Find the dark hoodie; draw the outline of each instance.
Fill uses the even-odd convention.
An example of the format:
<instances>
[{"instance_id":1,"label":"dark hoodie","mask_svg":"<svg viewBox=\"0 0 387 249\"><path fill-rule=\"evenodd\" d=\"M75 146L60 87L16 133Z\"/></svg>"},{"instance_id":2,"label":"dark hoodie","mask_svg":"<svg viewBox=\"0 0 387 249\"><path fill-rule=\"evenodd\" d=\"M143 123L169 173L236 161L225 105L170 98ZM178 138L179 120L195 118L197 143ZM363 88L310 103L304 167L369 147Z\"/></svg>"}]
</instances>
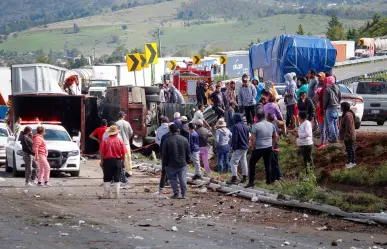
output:
<instances>
[{"instance_id":1,"label":"dark hoodie","mask_svg":"<svg viewBox=\"0 0 387 249\"><path fill-rule=\"evenodd\" d=\"M24 135L20 137L22 138L21 139L22 151L30 155L31 155L35 156L35 152L33 150L33 141L29 135L28 137Z\"/></svg>"},{"instance_id":2,"label":"dark hoodie","mask_svg":"<svg viewBox=\"0 0 387 249\"><path fill-rule=\"evenodd\" d=\"M249 132L248 128L242 121L242 116L239 112L234 115L234 125L232 128L232 138L231 145L233 150L247 150L249 147Z\"/></svg>"}]
</instances>

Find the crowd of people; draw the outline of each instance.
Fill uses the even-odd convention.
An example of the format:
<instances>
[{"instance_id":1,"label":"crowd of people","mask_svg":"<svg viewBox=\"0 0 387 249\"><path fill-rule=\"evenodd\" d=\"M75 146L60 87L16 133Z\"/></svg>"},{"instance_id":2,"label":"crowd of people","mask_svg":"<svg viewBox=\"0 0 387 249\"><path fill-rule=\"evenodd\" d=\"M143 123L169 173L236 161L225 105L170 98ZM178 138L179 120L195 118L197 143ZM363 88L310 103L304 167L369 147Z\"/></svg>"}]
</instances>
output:
<instances>
[{"instance_id":1,"label":"crowd of people","mask_svg":"<svg viewBox=\"0 0 387 249\"><path fill-rule=\"evenodd\" d=\"M214 139L213 149L217 158L217 167L219 175L231 172L232 178L226 183L231 184L246 183L245 188L255 187L256 163L263 158L267 184L271 184L282 179L279 162L279 139L287 134L292 129L297 136L298 151L303 160L303 164L305 169L304 180L308 180L314 166L313 159L313 149L324 150L330 142L336 144L339 140L343 141L348 155L347 168L356 167L354 145L356 140L355 123L355 116L347 102L341 103L341 92L334 76L328 73L321 72L317 73L314 69L310 69L307 77L297 77L295 73L289 73L284 76L285 82L284 102L286 106L286 116L284 117L278 104L278 95L274 83L255 77L250 80L247 75L242 75L242 84L237 92L235 81L224 84L220 82L208 84L197 82L197 110L191 122L184 116L180 117L180 113L175 113L173 123L165 116L156 133L156 142L160 147L162 170L159 188L160 192L165 193L165 184L169 180L173 190L172 198L179 198L178 182L181 189L181 198L186 198L186 184L185 175L187 171L187 165L191 163L195 167L193 180L202 179L201 163L203 164L205 177L210 174L209 160L210 136ZM210 107L217 115L218 119L215 125L211 127L205 120L203 112L206 107ZM314 139L314 129L319 131L320 143L315 146ZM247 163L247 153L251 148L251 157ZM238 177L238 168L241 164L241 178ZM339 130L339 114L341 110L342 114Z\"/></svg>"}]
</instances>

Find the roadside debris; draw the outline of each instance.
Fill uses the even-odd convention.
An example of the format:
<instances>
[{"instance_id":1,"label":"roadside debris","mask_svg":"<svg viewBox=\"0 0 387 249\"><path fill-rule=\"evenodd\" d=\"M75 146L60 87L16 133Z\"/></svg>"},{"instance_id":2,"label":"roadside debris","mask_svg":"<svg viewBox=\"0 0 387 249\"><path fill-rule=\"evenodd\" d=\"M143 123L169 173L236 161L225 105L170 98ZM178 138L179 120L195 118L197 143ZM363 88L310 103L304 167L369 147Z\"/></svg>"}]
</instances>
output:
<instances>
[{"instance_id":1,"label":"roadside debris","mask_svg":"<svg viewBox=\"0 0 387 249\"><path fill-rule=\"evenodd\" d=\"M326 226L322 226L324 227L320 227L316 228L316 230L321 231L329 230L328 229L328 227Z\"/></svg>"},{"instance_id":2,"label":"roadside debris","mask_svg":"<svg viewBox=\"0 0 387 249\"><path fill-rule=\"evenodd\" d=\"M179 230L176 228L178 227L174 226L170 229L175 232Z\"/></svg>"}]
</instances>

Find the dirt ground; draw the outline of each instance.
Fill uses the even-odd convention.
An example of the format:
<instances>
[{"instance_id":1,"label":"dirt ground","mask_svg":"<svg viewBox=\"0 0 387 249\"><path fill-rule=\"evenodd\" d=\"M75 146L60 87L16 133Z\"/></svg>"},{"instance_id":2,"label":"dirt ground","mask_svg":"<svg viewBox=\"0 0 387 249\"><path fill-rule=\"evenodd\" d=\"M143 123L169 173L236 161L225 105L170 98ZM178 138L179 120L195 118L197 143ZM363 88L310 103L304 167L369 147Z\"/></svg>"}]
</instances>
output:
<instances>
[{"instance_id":1,"label":"dirt ground","mask_svg":"<svg viewBox=\"0 0 387 249\"><path fill-rule=\"evenodd\" d=\"M387 242L387 227L362 225L321 214L308 213L302 210L285 209L261 203L255 203L236 197L228 196L215 192L198 193L196 189L189 188L188 200L171 200L156 194L158 178L154 176L136 172L129 187L122 190L122 198L118 200L100 200L97 196L103 192L101 185L101 172L96 161L89 161L82 165L81 177L74 178L58 175L52 179L53 188L23 188L23 178L13 178L0 169L0 235L3 241L0 248L94 248L132 248L136 249L173 248L276 248L282 247L305 248L387 248L383 244ZM145 187L150 188L151 192L144 192ZM175 226L178 231L173 231Z\"/></svg>"}]
</instances>

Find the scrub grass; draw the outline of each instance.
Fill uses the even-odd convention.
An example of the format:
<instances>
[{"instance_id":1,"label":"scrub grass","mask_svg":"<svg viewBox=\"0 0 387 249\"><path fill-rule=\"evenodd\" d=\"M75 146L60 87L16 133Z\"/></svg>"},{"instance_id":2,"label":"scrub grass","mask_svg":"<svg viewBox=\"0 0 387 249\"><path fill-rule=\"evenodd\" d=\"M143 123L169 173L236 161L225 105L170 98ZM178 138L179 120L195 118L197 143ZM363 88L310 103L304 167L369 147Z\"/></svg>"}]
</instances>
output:
<instances>
[{"instance_id":1,"label":"scrub grass","mask_svg":"<svg viewBox=\"0 0 387 249\"><path fill-rule=\"evenodd\" d=\"M386 200L371 194L361 192L353 193L344 193L336 191L326 190L315 186L315 184L309 181L303 182L299 182L292 180L285 180L280 182L282 184L272 185L267 185L262 181L257 183L257 186L283 194L293 196L302 201L313 201L338 207L345 211L352 212L380 212L387 209L387 205Z\"/></svg>"},{"instance_id":2,"label":"scrub grass","mask_svg":"<svg viewBox=\"0 0 387 249\"><path fill-rule=\"evenodd\" d=\"M378 167L357 166L351 169L337 169L331 172L331 177L337 181L337 182L351 184L355 185L370 186L383 186L387 185L387 162L386 162Z\"/></svg>"}]
</instances>

